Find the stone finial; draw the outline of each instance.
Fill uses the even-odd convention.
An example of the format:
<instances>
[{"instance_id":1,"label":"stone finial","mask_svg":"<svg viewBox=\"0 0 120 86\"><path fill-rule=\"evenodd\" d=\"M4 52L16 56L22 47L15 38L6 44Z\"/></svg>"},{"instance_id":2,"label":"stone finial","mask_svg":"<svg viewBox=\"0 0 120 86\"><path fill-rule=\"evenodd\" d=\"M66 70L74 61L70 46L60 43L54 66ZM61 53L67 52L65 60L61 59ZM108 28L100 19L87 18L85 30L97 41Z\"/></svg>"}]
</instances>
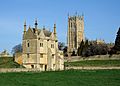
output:
<instances>
[{"instance_id":1,"label":"stone finial","mask_svg":"<svg viewBox=\"0 0 120 86\"><path fill-rule=\"evenodd\" d=\"M45 26L43 26L43 30L45 30Z\"/></svg>"},{"instance_id":2,"label":"stone finial","mask_svg":"<svg viewBox=\"0 0 120 86\"><path fill-rule=\"evenodd\" d=\"M37 29L37 25L38 25L37 21L37 17L35 20L35 29Z\"/></svg>"},{"instance_id":3,"label":"stone finial","mask_svg":"<svg viewBox=\"0 0 120 86\"><path fill-rule=\"evenodd\" d=\"M54 34L56 34L56 22L54 25Z\"/></svg>"},{"instance_id":4,"label":"stone finial","mask_svg":"<svg viewBox=\"0 0 120 86\"><path fill-rule=\"evenodd\" d=\"M26 19L24 22L24 26L26 26Z\"/></svg>"},{"instance_id":5,"label":"stone finial","mask_svg":"<svg viewBox=\"0 0 120 86\"><path fill-rule=\"evenodd\" d=\"M24 22L24 33L26 33L26 19Z\"/></svg>"},{"instance_id":6,"label":"stone finial","mask_svg":"<svg viewBox=\"0 0 120 86\"><path fill-rule=\"evenodd\" d=\"M29 24L29 29L31 29L30 25Z\"/></svg>"},{"instance_id":7,"label":"stone finial","mask_svg":"<svg viewBox=\"0 0 120 86\"><path fill-rule=\"evenodd\" d=\"M70 17L69 12L68 14L68 20Z\"/></svg>"}]
</instances>

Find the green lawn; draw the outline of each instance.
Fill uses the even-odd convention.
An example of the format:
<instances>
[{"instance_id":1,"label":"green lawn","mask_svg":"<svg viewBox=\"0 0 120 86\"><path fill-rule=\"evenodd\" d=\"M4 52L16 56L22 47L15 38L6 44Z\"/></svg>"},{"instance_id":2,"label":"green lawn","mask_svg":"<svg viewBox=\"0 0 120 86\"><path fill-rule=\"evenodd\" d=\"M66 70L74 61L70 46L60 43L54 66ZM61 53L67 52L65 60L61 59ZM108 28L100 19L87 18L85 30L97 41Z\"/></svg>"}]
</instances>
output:
<instances>
[{"instance_id":1,"label":"green lawn","mask_svg":"<svg viewBox=\"0 0 120 86\"><path fill-rule=\"evenodd\" d=\"M20 68L20 65L17 63L13 61L13 57L0 57L0 68ZM21 67L22 67L22 66L21 65Z\"/></svg>"},{"instance_id":2,"label":"green lawn","mask_svg":"<svg viewBox=\"0 0 120 86\"><path fill-rule=\"evenodd\" d=\"M39 73L33 72L28 72L12 73L0 73L0 86L120 86L120 70L68 70L66 71L47 72L43 72Z\"/></svg>"},{"instance_id":3,"label":"green lawn","mask_svg":"<svg viewBox=\"0 0 120 86\"><path fill-rule=\"evenodd\" d=\"M116 66L116 67L120 66L120 60L86 60L84 61L69 62L65 62L65 66L98 66L107 67L111 67Z\"/></svg>"}]
</instances>

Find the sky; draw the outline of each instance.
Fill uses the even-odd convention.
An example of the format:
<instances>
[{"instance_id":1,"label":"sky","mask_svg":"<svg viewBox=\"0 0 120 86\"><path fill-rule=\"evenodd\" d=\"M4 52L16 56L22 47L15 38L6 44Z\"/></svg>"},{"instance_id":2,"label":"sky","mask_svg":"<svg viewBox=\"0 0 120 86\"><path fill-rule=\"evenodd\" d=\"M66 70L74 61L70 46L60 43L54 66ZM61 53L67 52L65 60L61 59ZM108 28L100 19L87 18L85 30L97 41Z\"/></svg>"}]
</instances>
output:
<instances>
[{"instance_id":1,"label":"sky","mask_svg":"<svg viewBox=\"0 0 120 86\"><path fill-rule=\"evenodd\" d=\"M58 39L61 43L62 42L66 43L67 35L68 14L71 16L75 15L76 12L80 15L84 14L84 18L85 28L84 27L85 38L92 40L101 39L108 43L110 42L114 42L116 37L116 34L120 25L120 0L0 0L0 52L1 52L5 49L11 52L12 48L16 45L22 43L23 28L24 22L26 19L27 27L29 26L34 27L34 22L37 17L38 23L38 27L41 28L44 26L50 30L51 31L53 31L53 27L54 23L56 23L57 29L57 33Z\"/></svg>"}]
</instances>

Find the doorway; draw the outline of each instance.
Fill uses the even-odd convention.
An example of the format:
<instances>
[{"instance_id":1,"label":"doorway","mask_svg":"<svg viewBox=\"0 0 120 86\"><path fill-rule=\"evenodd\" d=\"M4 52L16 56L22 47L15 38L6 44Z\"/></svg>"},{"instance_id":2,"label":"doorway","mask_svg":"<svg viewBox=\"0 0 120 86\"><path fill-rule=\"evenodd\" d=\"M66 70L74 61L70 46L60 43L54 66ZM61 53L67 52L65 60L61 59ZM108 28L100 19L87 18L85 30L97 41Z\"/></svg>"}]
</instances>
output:
<instances>
[{"instance_id":1,"label":"doorway","mask_svg":"<svg viewBox=\"0 0 120 86\"><path fill-rule=\"evenodd\" d=\"M47 65L45 65L45 72L47 69Z\"/></svg>"}]
</instances>

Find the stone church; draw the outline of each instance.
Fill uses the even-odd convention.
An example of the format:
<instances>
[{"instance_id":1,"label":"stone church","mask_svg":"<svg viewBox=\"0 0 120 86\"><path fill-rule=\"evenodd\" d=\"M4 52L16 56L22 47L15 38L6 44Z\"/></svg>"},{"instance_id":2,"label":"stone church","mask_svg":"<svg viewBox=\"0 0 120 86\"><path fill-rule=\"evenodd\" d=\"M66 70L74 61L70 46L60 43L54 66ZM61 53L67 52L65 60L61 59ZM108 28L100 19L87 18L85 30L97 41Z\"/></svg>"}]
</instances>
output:
<instances>
[{"instance_id":1,"label":"stone church","mask_svg":"<svg viewBox=\"0 0 120 86\"><path fill-rule=\"evenodd\" d=\"M38 24L36 19L35 23L35 27L33 28L30 27L30 25L27 31L26 22L24 24L24 29L22 45L23 49L22 56L22 65L27 68L40 68L41 71L50 70L63 70L64 68L64 63L63 52L59 50L58 49L58 42L56 30L56 24L54 24L53 31L54 32L51 32L47 29L44 27L41 29L38 28Z\"/></svg>"},{"instance_id":2,"label":"stone church","mask_svg":"<svg viewBox=\"0 0 120 86\"><path fill-rule=\"evenodd\" d=\"M68 28L67 39L68 53L70 55L71 55L73 51L77 51L78 48L82 40L84 40L84 16L82 15L83 16L76 15L74 16L68 16Z\"/></svg>"}]
</instances>

